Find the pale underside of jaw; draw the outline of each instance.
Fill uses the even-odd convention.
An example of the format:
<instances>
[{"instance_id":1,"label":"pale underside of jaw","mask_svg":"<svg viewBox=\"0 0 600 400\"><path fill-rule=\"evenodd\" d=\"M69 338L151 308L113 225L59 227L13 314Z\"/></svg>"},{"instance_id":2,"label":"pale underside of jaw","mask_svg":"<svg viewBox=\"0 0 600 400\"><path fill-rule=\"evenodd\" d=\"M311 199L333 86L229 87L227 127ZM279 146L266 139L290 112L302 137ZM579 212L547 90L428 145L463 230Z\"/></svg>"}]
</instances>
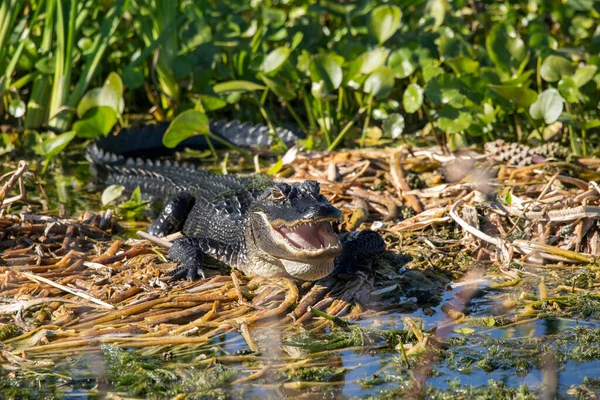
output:
<instances>
[{"instance_id":1,"label":"pale underside of jaw","mask_svg":"<svg viewBox=\"0 0 600 400\"><path fill-rule=\"evenodd\" d=\"M291 246L300 250L315 251L331 248L335 248L339 246L339 240L337 236L333 231L331 227L331 223L327 221L318 221L320 222L302 223L298 224L292 227L281 225L273 227L287 242Z\"/></svg>"}]
</instances>

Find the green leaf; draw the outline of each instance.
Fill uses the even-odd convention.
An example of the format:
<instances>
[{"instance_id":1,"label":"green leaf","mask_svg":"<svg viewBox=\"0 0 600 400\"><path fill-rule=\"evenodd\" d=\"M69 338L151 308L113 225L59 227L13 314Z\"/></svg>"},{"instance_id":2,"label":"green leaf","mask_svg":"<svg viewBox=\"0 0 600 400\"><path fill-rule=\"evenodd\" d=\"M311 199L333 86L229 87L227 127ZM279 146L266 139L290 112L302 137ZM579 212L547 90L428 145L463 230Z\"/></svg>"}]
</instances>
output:
<instances>
[{"instance_id":1,"label":"green leaf","mask_svg":"<svg viewBox=\"0 0 600 400\"><path fill-rule=\"evenodd\" d=\"M543 62L540 69L540 74L543 79L548 82L557 82L562 78L566 76L571 77L575 71L575 68L569 60L563 57L555 55L549 55Z\"/></svg>"},{"instance_id":2,"label":"green leaf","mask_svg":"<svg viewBox=\"0 0 600 400\"><path fill-rule=\"evenodd\" d=\"M387 5L382 5L373 10L370 16L369 25L369 31L377 40L380 45L390 38L400 28L402 13L399 7Z\"/></svg>"},{"instance_id":3,"label":"green leaf","mask_svg":"<svg viewBox=\"0 0 600 400\"><path fill-rule=\"evenodd\" d=\"M429 14L433 18L435 22L433 28L434 32L436 30L443 24L448 6L448 0L428 0L425 8L425 12Z\"/></svg>"},{"instance_id":4,"label":"green leaf","mask_svg":"<svg viewBox=\"0 0 600 400\"><path fill-rule=\"evenodd\" d=\"M331 92L337 89L340 85L342 81L343 75L342 69L332 56L323 54L312 57L309 69L311 80L316 83L323 81L325 85L325 89L327 92Z\"/></svg>"},{"instance_id":5,"label":"green leaf","mask_svg":"<svg viewBox=\"0 0 600 400\"><path fill-rule=\"evenodd\" d=\"M123 83L119 75L115 72L111 72L105 81L105 82L103 86L105 87L109 87L114 90L117 94L118 96L122 96L124 91Z\"/></svg>"},{"instance_id":6,"label":"green leaf","mask_svg":"<svg viewBox=\"0 0 600 400\"><path fill-rule=\"evenodd\" d=\"M209 125L209 119L204 113L197 110L187 110L179 115L172 121L164 135L162 141L164 146L168 148L174 148L185 139L200 134L206 135L210 132Z\"/></svg>"},{"instance_id":7,"label":"green leaf","mask_svg":"<svg viewBox=\"0 0 600 400\"><path fill-rule=\"evenodd\" d=\"M590 65L588 66L584 66L576 70L573 76L573 80L577 86L579 88L583 86L589 82L595 75L597 71L597 67L594 65Z\"/></svg>"},{"instance_id":8,"label":"green leaf","mask_svg":"<svg viewBox=\"0 0 600 400\"><path fill-rule=\"evenodd\" d=\"M445 33L433 42L437 44L440 60L445 60L463 56L468 57L474 57L474 52L470 44L464 39L448 28L442 31Z\"/></svg>"},{"instance_id":9,"label":"green leaf","mask_svg":"<svg viewBox=\"0 0 600 400\"><path fill-rule=\"evenodd\" d=\"M475 333L475 330L472 328L466 327L463 327L459 328L455 328L454 327L453 332L463 335L467 335Z\"/></svg>"},{"instance_id":10,"label":"green leaf","mask_svg":"<svg viewBox=\"0 0 600 400\"><path fill-rule=\"evenodd\" d=\"M567 0L565 1L565 5L568 9L572 9L575 11L579 11L588 12L593 8L594 4L594 0Z\"/></svg>"},{"instance_id":11,"label":"green leaf","mask_svg":"<svg viewBox=\"0 0 600 400\"><path fill-rule=\"evenodd\" d=\"M518 86L492 85L488 86L495 92L506 99L510 100L514 102L518 105L525 108L528 107L536 101L537 97L537 93L530 89L524 87Z\"/></svg>"},{"instance_id":12,"label":"green leaf","mask_svg":"<svg viewBox=\"0 0 600 400\"><path fill-rule=\"evenodd\" d=\"M555 50L558 48L558 41L552 36L545 32L539 32L532 35L529 40L529 46L539 51L546 49L550 49Z\"/></svg>"},{"instance_id":13,"label":"green leaf","mask_svg":"<svg viewBox=\"0 0 600 400\"><path fill-rule=\"evenodd\" d=\"M472 117L470 112L456 109L450 106L443 106L440 110L438 114L438 126L441 130L451 134L455 134L465 130L471 125L472 121Z\"/></svg>"},{"instance_id":14,"label":"green leaf","mask_svg":"<svg viewBox=\"0 0 600 400\"><path fill-rule=\"evenodd\" d=\"M125 187L121 185L109 185L103 192L101 198L102 206L105 206L120 197L125 189Z\"/></svg>"},{"instance_id":15,"label":"green leaf","mask_svg":"<svg viewBox=\"0 0 600 400\"><path fill-rule=\"evenodd\" d=\"M483 105L483 113L478 113L477 116L479 120L486 124L491 124L495 121L496 117L496 113L493 106L487 103L486 103L484 104Z\"/></svg>"},{"instance_id":16,"label":"green leaf","mask_svg":"<svg viewBox=\"0 0 600 400\"><path fill-rule=\"evenodd\" d=\"M281 171L281 170L283 167L283 161L284 160L280 159L268 169L267 172L268 175L274 175Z\"/></svg>"},{"instance_id":17,"label":"green leaf","mask_svg":"<svg viewBox=\"0 0 600 400\"><path fill-rule=\"evenodd\" d=\"M269 78L263 74L259 74L259 76L270 90L277 96L281 99L285 101L289 101L296 98L296 93L290 90L284 85L273 79Z\"/></svg>"},{"instance_id":18,"label":"green leaf","mask_svg":"<svg viewBox=\"0 0 600 400\"><path fill-rule=\"evenodd\" d=\"M41 144L41 155L49 159L53 157L62 151L75 137L77 133L74 131L70 131L59 135L53 138L48 138L44 140Z\"/></svg>"},{"instance_id":19,"label":"green leaf","mask_svg":"<svg viewBox=\"0 0 600 400\"><path fill-rule=\"evenodd\" d=\"M525 44L513 26L502 23L498 23L492 27L486 38L486 46L489 56L497 67L506 73L511 74L518 70L522 62L527 58L527 50Z\"/></svg>"},{"instance_id":20,"label":"green leaf","mask_svg":"<svg viewBox=\"0 0 600 400\"><path fill-rule=\"evenodd\" d=\"M532 118L538 120L543 119L546 124L551 124L558 120L563 110L564 104L564 100L556 89L550 87L541 93L535 103L530 106L529 111Z\"/></svg>"},{"instance_id":21,"label":"green leaf","mask_svg":"<svg viewBox=\"0 0 600 400\"><path fill-rule=\"evenodd\" d=\"M444 73L444 71L441 67L432 65L428 65L428 66L423 67L423 79L425 83L429 82L431 79Z\"/></svg>"},{"instance_id":22,"label":"green leaf","mask_svg":"<svg viewBox=\"0 0 600 400\"><path fill-rule=\"evenodd\" d=\"M405 48L401 48L391 53L388 62L388 66L394 71L395 77L399 79L406 78L414 72L416 67L413 62L412 53L410 49Z\"/></svg>"},{"instance_id":23,"label":"green leaf","mask_svg":"<svg viewBox=\"0 0 600 400\"><path fill-rule=\"evenodd\" d=\"M77 107L77 114L81 117L87 113L91 109L96 107L105 106L111 108L116 113L118 112L120 105L119 95L110 87L93 88L85 93Z\"/></svg>"},{"instance_id":24,"label":"green leaf","mask_svg":"<svg viewBox=\"0 0 600 400\"><path fill-rule=\"evenodd\" d=\"M388 96L391 92L394 85L394 74L392 70L388 67L382 66L376 70L365 80L364 87L364 91L374 95L378 98L384 98Z\"/></svg>"},{"instance_id":25,"label":"green leaf","mask_svg":"<svg viewBox=\"0 0 600 400\"><path fill-rule=\"evenodd\" d=\"M410 84L406 89L403 95L402 103L405 111L410 114L414 113L422 107L423 103L423 89L417 84Z\"/></svg>"},{"instance_id":26,"label":"green leaf","mask_svg":"<svg viewBox=\"0 0 600 400\"><path fill-rule=\"evenodd\" d=\"M131 195L130 202L137 203L141 203L142 201L141 189L138 185L134 190Z\"/></svg>"},{"instance_id":27,"label":"green leaf","mask_svg":"<svg viewBox=\"0 0 600 400\"><path fill-rule=\"evenodd\" d=\"M362 61L360 72L366 75L373 72L376 69L384 65L389 54L389 50L384 48L378 48L361 54L360 59L361 57Z\"/></svg>"},{"instance_id":28,"label":"green leaf","mask_svg":"<svg viewBox=\"0 0 600 400\"><path fill-rule=\"evenodd\" d=\"M344 65L343 70L343 78L342 85L346 85L352 80L360 75L363 62L363 59L360 57L356 59L349 62Z\"/></svg>"},{"instance_id":29,"label":"green leaf","mask_svg":"<svg viewBox=\"0 0 600 400\"><path fill-rule=\"evenodd\" d=\"M123 82L128 89L133 90L142 87L144 83L144 74L140 68L128 66L123 70L122 75Z\"/></svg>"},{"instance_id":30,"label":"green leaf","mask_svg":"<svg viewBox=\"0 0 600 400\"><path fill-rule=\"evenodd\" d=\"M108 134L113 128L117 121L117 115L113 108L108 106L98 106L87 110L81 119L73 124L73 130L76 131L79 137L88 138L95 138L108 135Z\"/></svg>"},{"instance_id":31,"label":"green leaf","mask_svg":"<svg viewBox=\"0 0 600 400\"><path fill-rule=\"evenodd\" d=\"M480 65L478 61L468 57L464 56L459 56L452 59L445 61L454 71L457 75L468 74L476 74L479 70Z\"/></svg>"},{"instance_id":32,"label":"green leaf","mask_svg":"<svg viewBox=\"0 0 600 400\"><path fill-rule=\"evenodd\" d=\"M389 115L389 116L383 123L383 131L394 139L400 137L404 130L405 126L405 121L403 115L396 113L394 113Z\"/></svg>"},{"instance_id":33,"label":"green leaf","mask_svg":"<svg viewBox=\"0 0 600 400\"><path fill-rule=\"evenodd\" d=\"M257 20L253 19L250 23L250 25L240 36L243 38L252 38L256 33L258 29L258 24Z\"/></svg>"},{"instance_id":34,"label":"green leaf","mask_svg":"<svg viewBox=\"0 0 600 400\"><path fill-rule=\"evenodd\" d=\"M463 108L465 97L461 91L461 86L456 78L449 74L442 74L435 77L428 81L425 87L425 94L427 98L437 105L443 105L447 104L456 108Z\"/></svg>"},{"instance_id":35,"label":"green leaf","mask_svg":"<svg viewBox=\"0 0 600 400\"><path fill-rule=\"evenodd\" d=\"M502 199L504 204L511 205L512 203L512 194L511 190L506 190L503 199Z\"/></svg>"},{"instance_id":36,"label":"green leaf","mask_svg":"<svg viewBox=\"0 0 600 400\"><path fill-rule=\"evenodd\" d=\"M295 33L292 39L291 47L290 50L293 51L302 41L304 37L304 34L301 32L299 31Z\"/></svg>"},{"instance_id":37,"label":"green leaf","mask_svg":"<svg viewBox=\"0 0 600 400\"><path fill-rule=\"evenodd\" d=\"M225 93L240 92L240 93L252 91L264 90L265 86L249 81L241 80L235 80L219 83L213 86L213 91L216 93Z\"/></svg>"},{"instance_id":38,"label":"green leaf","mask_svg":"<svg viewBox=\"0 0 600 400\"><path fill-rule=\"evenodd\" d=\"M221 109L227 106L228 103L223 99L218 97L209 95L202 94L198 96L202 106L205 111L213 111Z\"/></svg>"},{"instance_id":39,"label":"green leaf","mask_svg":"<svg viewBox=\"0 0 600 400\"><path fill-rule=\"evenodd\" d=\"M286 47L280 47L270 52L264 59L260 67L261 71L267 74L275 72L282 66L289 57L290 53L290 49Z\"/></svg>"},{"instance_id":40,"label":"green leaf","mask_svg":"<svg viewBox=\"0 0 600 400\"><path fill-rule=\"evenodd\" d=\"M565 77L559 81L558 86L558 90L561 96L569 103L574 103L578 101L579 91L578 87L575 82L573 78L569 77Z\"/></svg>"},{"instance_id":41,"label":"green leaf","mask_svg":"<svg viewBox=\"0 0 600 400\"><path fill-rule=\"evenodd\" d=\"M1 133L0 136L0 155L11 153L15 149L15 145L11 139L11 135L10 135L6 133Z\"/></svg>"},{"instance_id":42,"label":"green leaf","mask_svg":"<svg viewBox=\"0 0 600 400\"><path fill-rule=\"evenodd\" d=\"M16 118L21 118L25 113L26 109L26 105L24 101L18 98L13 98L9 103L8 111L10 115Z\"/></svg>"},{"instance_id":43,"label":"green leaf","mask_svg":"<svg viewBox=\"0 0 600 400\"><path fill-rule=\"evenodd\" d=\"M45 57L40 59L35 63L35 68L39 71L44 74L54 74L55 67L56 63L54 58L49 57Z\"/></svg>"},{"instance_id":44,"label":"green leaf","mask_svg":"<svg viewBox=\"0 0 600 400\"><path fill-rule=\"evenodd\" d=\"M139 186L132 192L130 200L120 205L118 209L120 213L125 212L125 217L129 219L138 218L142 217L145 211L149 210L150 206L148 201L143 201L140 188Z\"/></svg>"},{"instance_id":45,"label":"green leaf","mask_svg":"<svg viewBox=\"0 0 600 400\"><path fill-rule=\"evenodd\" d=\"M89 110L95 107L105 106L113 109L118 117L124 110L123 92L124 90L122 81L118 74L111 72L101 88L95 88L90 90L84 94L77 107L77 114L81 117Z\"/></svg>"},{"instance_id":46,"label":"green leaf","mask_svg":"<svg viewBox=\"0 0 600 400\"><path fill-rule=\"evenodd\" d=\"M117 94L119 102L116 111L117 115L121 115L124 109L124 102L123 98L124 90L124 86L122 81L119 75L115 72L111 72L105 81L103 87L112 89Z\"/></svg>"}]
</instances>

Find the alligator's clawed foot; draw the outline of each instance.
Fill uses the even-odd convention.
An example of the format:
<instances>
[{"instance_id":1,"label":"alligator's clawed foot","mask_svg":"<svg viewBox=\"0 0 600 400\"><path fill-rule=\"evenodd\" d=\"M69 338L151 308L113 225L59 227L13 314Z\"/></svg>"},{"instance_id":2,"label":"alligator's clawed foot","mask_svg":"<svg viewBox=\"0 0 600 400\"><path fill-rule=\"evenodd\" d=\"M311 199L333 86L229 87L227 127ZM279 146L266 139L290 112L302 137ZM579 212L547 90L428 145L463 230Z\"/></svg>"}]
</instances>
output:
<instances>
[{"instance_id":1,"label":"alligator's clawed foot","mask_svg":"<svg viewBox=\"0 0 600 400\"><path fill-rule=\"evenodd\" d=\"M183 264L168 273L174 279L179 279L185 277L189 280L193 280L206 277L205 276L203 269L204 254L200 247L200 239L196 237L186 236L174 241L173 244L169 250L168 255L171 260Z\"/></svg>"},{"instance_id":2,"label":"alligator's clawed foot","mask_svg":"<svg viewBox=\"0 0 600 400\"><path fill-rule=\"evenodd\" d=\"M180 266L168 272L168 274L172 280L177 280L185 277L186 278L191 281L201 278L201 279L205 279L205 275L202 267L196 264L192 263L188 263Z\"/></svg>"}]
</instances>

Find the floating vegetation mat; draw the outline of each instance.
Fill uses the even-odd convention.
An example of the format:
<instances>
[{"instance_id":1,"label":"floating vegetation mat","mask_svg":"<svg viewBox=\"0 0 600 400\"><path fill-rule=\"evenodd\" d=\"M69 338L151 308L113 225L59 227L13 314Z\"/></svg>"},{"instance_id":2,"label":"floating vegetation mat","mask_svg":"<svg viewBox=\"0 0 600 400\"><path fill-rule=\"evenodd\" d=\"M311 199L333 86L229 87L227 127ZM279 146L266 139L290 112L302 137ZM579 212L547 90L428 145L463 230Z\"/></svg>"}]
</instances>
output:
<instances>
[{"instance_id":1,"label":"floating vegetation mat","mask_svg":"<svg viewBox=\"0 0 600 400\"><path fill-rule=\"evenodd\" d=\"M171 281L165 273L176 266L165 258L166 249L148 240L127 239L112 211L87 212L76 218L44 211L44 186L22 161L2 177L0 193L0 361L0 391L9 398L84 398L95 397L182 398L273 397L293 396L309 398L374 397L530 397L562 395L589 398L599 395L600 329L595 327L600 316L600 225L599 160L587 159L513 167L498 165L477 153L455 157L408 149L350 151L321 155L294 154L286 159L277 179L291 180L316 179L331 202L345 212L345 230L372 228L384 234L389 250L373 264L372 270L310 283L250 277L214 266L202 281Z\"/></svg>"}]
</instances>

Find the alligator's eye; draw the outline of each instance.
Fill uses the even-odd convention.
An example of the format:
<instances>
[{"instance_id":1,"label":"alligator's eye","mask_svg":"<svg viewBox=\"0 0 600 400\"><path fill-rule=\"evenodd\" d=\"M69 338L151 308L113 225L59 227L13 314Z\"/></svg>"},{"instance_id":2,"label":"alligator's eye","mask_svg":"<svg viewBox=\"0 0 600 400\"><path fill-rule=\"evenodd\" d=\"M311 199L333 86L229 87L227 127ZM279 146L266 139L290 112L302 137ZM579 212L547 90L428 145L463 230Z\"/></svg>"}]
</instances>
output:
<instances>
[{"instance_id":1,"label":"alligator's eye","mask_svg":"<svg viewBox=\"0 0 600 400\"><path fill-rule=\"evenodd\" d=\"M274 200L282 200L286 197L285 196L281 191L281 190L275 187L271 189L271 192L270 197Z\"/></svg>"}]
</instances>

